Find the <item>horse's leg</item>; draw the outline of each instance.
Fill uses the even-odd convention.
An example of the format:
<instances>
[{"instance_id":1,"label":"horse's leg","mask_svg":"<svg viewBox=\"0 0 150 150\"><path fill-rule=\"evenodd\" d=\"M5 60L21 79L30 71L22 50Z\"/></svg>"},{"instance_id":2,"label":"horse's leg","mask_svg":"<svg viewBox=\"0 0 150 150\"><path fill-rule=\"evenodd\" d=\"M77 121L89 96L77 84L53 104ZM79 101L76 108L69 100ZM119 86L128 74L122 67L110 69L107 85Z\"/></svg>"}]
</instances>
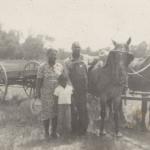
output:
<instances>
[{"instance_id":1,"label":"horse's leg","mask_svg":"<svg viewBox=\"0 0 150 150\"><path fill-rule=\"evenodd\" d=\"M107 102L107 103L109 110L109 121L113 120L112 119L112 112L113 114L112 105L112 99L109 99Z\"/></svg>"},{"instance_id":2,"label":"horse's leg","mask_svg":"<svg viewBox=\"0 0 150 150\"><path fill-rule=\"evenodd\" d=\"M107 98L106 95L104 95L100 97L101 113L101 118L100 131L100 135L104 135L105 134L104 131L104 124L106 113L106 102Z\"/></svg>"},{"instance_id":3,"label":"horse's leg","mask_svg":"<svg viewBox=\"0 0 150 150\"><path fill-rule=\"evenodd\" d=\"M119 115L121 122L122 127L124 127L126 125L126 121L123 109L123 101L121 99L120 104L119 108L120 106L119 111Z\"/></svg>"},{"instance_id":4,"label":"horse's leg","mask_svg":"<svg viewBox=\"0 0 150 150\"><path fill-rule=\"evenodd\" d=\"M116 96L116 100L115 98L113 102L114 116L114 120L115 128L115 132L116 136L120 136L119 129L119 110L121 101L121 97L119 95L117 98Z\"/></svg>"}]
</instances>

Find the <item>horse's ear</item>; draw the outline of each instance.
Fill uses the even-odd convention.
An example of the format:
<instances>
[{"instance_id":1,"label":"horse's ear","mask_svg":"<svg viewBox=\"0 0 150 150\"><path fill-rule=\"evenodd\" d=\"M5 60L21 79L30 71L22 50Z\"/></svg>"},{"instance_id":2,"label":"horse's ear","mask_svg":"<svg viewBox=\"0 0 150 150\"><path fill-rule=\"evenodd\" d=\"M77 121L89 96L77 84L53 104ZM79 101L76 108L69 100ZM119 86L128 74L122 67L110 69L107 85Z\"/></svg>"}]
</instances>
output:
<instances>
[{"instance_id":1,"label":"horse's ear","mask_svg":"<svg viewBox=\"0 0 150 150\"><path fill-rule=\"evenodd\" d=\"M130 45L131 41L131 37L130 36L126 43L128 45Z\"/></svg>"},{"instance_id":2,"label":"horse's ear","mask_svg":"<svg viewBox=\"0 0 150 150\"><path fill-rule=\"evenodd\" d=\"M112 41L113 44L116 48L117 46L117 42L113 40Z\"/></svg>"}]
</instances>

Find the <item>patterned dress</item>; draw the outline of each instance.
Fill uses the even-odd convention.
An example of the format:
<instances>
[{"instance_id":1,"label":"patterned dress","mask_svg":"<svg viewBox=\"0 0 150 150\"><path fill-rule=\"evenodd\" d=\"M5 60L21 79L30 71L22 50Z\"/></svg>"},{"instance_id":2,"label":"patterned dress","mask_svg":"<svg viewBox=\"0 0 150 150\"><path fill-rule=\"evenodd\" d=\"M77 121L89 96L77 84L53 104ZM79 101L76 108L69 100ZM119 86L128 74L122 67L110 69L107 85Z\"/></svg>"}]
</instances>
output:
<instances>
[{"instance_id":1,"label":"patterned dress","mask_svg":"<svg viewBox=\"0 0 150 150\"><path fill-rule=\"evenodd\" d=\"M42 110L41 115L41 119L43 120L52 119L56 114L56 113L53 108L54 101L53 100L53 94L55 89L57 85L57 80L59 76L62 72L63 68L62 68L61 64L57 63L52 67L50 67L48 63L45 63L41 65L38 70L37 77L38 78L42 78L43 80L41 91Z\"/></svg>"}]
</instances>

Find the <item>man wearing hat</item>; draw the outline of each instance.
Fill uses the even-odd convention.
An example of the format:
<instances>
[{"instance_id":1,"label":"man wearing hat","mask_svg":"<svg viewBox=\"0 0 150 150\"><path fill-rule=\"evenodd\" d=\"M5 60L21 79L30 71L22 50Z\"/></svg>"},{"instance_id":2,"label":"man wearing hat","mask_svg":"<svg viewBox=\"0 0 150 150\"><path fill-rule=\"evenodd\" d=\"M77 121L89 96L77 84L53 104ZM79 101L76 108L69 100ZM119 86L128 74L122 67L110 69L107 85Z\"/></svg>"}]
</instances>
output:
<instances>
[{"instance_id":1,"label":"man wearing hat","mask_svg":"<svg viewBox=\"0 0 150 150\"><path fill-rule=\"evenodd\" d=\"M78 42L74 42L72 45L72 55L65 63L65 69L71 84L72 84L74 90L73 91L72 101L71 106L71 115L72 121L71 125L72 127L72 131L74 134L83 135L85 134L88 126L88 117L86 105L87 97L87 91L88 81L86 64L84 63L83 58L80 54L80 52L81 48L79 43Z\"/></svg>"}]
</instances>

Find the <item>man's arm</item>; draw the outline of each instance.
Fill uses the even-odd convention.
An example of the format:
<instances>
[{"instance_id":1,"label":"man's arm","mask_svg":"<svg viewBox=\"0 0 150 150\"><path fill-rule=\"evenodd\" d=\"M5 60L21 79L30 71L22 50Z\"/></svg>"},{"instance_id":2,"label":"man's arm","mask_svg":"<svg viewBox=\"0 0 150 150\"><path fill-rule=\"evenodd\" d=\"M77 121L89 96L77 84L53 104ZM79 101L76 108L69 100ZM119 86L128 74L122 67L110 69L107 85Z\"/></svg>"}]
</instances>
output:
<instances>
[{"instance_id":1,"label":"man's arm","mask_svg":"<svg viewBox=\"0 0 150 150\"><path fill-rule=\"evenodd\" d=\"M86 90L88 90L88 70L86 64L84 62L85 72L85 82Z\"/></svg>"},{"instance_id":2,"label":"man's arm","mask_svg":"<svg viewBox=\"0 0 150 150\"><path fill-rule=\"evenodd\" d=\"M72 83L69 76L69 61L65 61L67 62L64 62L63 68L64 66L64 71L63 72L66 77L67 77L68 82L69 86L70 84L73 88Z\"/></svg>"}]
</instances>

